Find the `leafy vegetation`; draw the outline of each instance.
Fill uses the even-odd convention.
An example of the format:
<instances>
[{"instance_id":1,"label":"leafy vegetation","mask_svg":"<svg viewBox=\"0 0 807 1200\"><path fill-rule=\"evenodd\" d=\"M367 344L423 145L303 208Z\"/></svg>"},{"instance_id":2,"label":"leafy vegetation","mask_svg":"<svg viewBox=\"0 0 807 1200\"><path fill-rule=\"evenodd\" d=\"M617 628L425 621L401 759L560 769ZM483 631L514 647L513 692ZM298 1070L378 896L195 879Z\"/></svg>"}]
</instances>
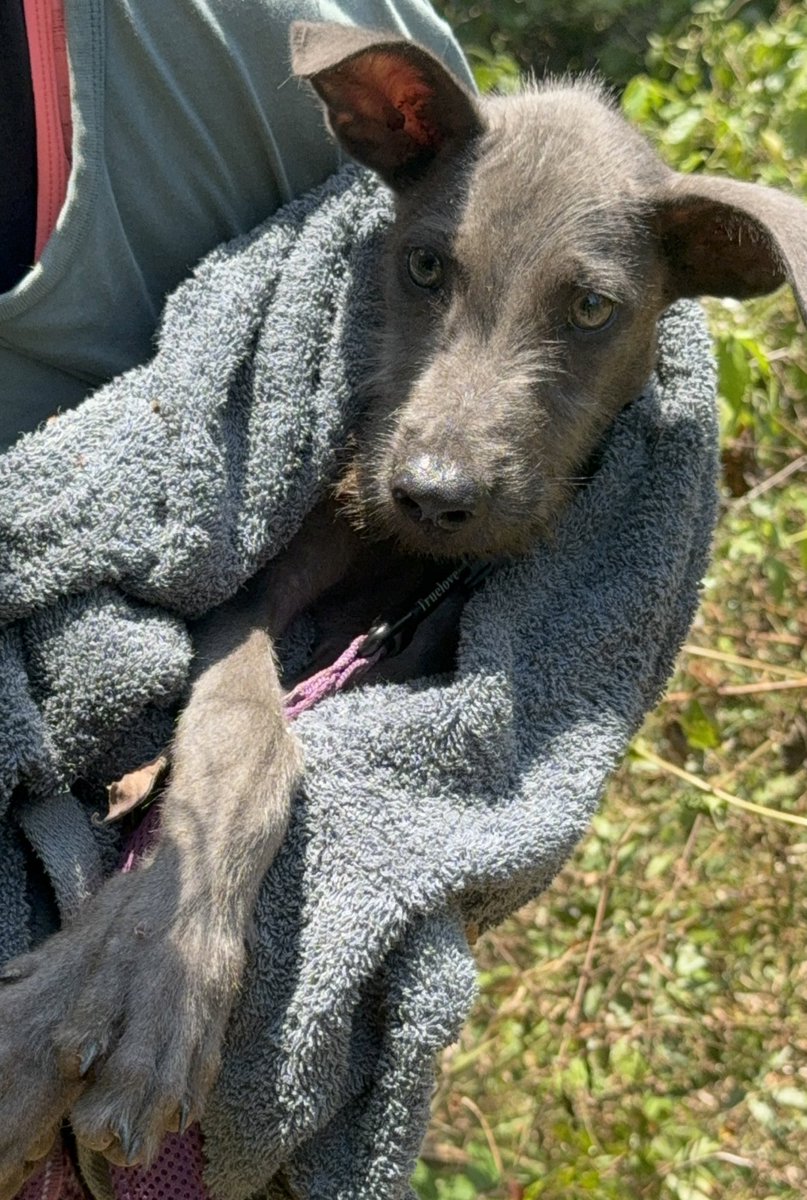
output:
<instances>
[{"instance_id":1,"label":"leafy vegetation","mask_svg":"<svg viewBox=\"0 0 807 1200\"><path fill-rule=\"evenodd\" d=\"M542 74L597 70L618 87L644 68L648 39L655 31L672 29L680 22L688 20L694 7L690 0L657 0L652 5L646 0L568 0L562 5L549 0L437 0L437 5L455 29L472 61L479 64L502 65L509 62ZM729 7L734 21L749 29L774 14L777 0L737 0Z\"/></svg>"},{"instance_id":2,"label":"leafy vegetation","mask_svg":"<svg viewBox=\"0 0 807 1200\"><path fill-rule=\"evenodd\" d=\"M807 340L788 292L748 306L708 304L719 359L725 478L723 513L702 608L666 700L646 724L612 786L591 833L552 890L477 945L483 993L462 1039L444 1058L431 1129L415 1182L422 1200L612 1200L795 1200L807 1194L807 719L801 712L807 690ZM771 23L748 21L750 6L712 2L695 7L686 26L650 38L645 73L634 75L624 90L623 105L678 169L722 171L807 193L807 15L800 4L780 5ZM542 9L534 0L470 4L460 33L492 27L477 62L482 82L513 79L512 58L532 53L513 23L517 8L526 17ZM566 6L662 22L681 13L673 2L589 5Z\"/></svg>"}]
</instances>

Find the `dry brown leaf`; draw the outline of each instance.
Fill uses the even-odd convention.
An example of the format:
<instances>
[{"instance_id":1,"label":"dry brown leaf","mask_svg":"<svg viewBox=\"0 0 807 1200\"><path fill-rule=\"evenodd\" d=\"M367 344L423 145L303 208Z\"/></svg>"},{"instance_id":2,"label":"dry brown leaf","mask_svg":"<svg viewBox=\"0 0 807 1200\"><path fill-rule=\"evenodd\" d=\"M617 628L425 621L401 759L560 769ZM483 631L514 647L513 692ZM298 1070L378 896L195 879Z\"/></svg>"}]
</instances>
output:
<instances>
[{"instance_id":1,"label":"dry brown leaf","mask_svg":"<svg viewBox=\"0 0 807 1200\"><path fill-rule=\"evenodd\" d=\"M117 820L143 803L150 797L168 770L169 762L167 755L161 754L148 763L125 775L119 780L108 786L108 812L104 820L110 822Z\"/></svg>"}]
</instances>

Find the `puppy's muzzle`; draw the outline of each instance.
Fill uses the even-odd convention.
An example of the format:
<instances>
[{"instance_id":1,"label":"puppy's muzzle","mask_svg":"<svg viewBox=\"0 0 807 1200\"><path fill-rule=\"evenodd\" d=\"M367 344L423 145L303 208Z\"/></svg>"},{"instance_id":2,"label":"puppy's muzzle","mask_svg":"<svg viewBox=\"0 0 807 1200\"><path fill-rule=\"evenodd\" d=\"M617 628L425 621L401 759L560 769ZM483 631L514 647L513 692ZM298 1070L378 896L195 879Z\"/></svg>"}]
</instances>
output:
<instances>
[{"instance_id":1,"label":"puppy's muzzle","mask_svg":"<svg viewBox=\"0 0 807 1200\"><path fill-rule=\"evenodd\" d=\"M445 532L453 532L468 524L474 517L478 516L483 504L484 494L482 486L455 462L443 460L429 455L424 455L410 460L394 472L389 484L392 498L399 512L414 523L434 526Z\"/></svg>"}]
</instances>

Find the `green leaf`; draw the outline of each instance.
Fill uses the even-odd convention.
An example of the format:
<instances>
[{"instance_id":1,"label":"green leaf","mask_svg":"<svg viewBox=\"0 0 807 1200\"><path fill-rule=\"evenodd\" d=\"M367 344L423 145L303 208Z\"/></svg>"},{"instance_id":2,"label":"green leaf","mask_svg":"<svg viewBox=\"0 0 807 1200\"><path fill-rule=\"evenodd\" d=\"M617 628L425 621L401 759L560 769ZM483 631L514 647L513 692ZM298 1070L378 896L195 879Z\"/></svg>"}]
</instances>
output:
<instances>
[{"instance_id":1,"label":"green leaf","mask_svg":"<svg viewBox=\"0 0 807 1200\"><path fill-rule=\"evenodd\" d=\"M698 950L692 942L685 940L679 944L675 958L675 971L678 976L689 978L701 973L702 969L708 965L708 961Z\"/></svg>"},{"instance_id":2,"label":"green leaf","mask_svg":"<svg viewBox=\"0 0 807 1200\"><path fill-rule=\"evenodd\" d=\"M720 744L720 732L716 722L705 710L699 700L693 698L684 708L681 713L680 722L689 745L695 750L707 750L717 748Z\"/></svg>"},{"instance_id":3,"label":"green leaf","mask_svg":"<svg viewBox=\"0 0 807 1200\"><path fill-rule=\"evenodd\" d=\"M751 1114L757 1122L765 1128L770 1128L776 1124L776 1115L774 1109L765 1101L755 1096L750 1096L747 1101L749 1110Z\"/></svg>"},{"instance_id":4,"label":"green leaf","mask_svg":"<svg viewBox=\"0 0 807 1200\"><path fill-rule=\"evenodd\" d=\"M784 600L792 582L792 578L789 568L780 558L770 557L765 561L765 572L774 599L780 603Z\"/></svg>"},{"instance_id":5,"label":"green leaf","mask_svg":"<svg viewBox=\"0 0 807 1200\"><path fill-rule=\"evenodd\" d=\"M665 874L668 869L676 860L678 856L677 852L665 852L651 856L645 871L645 878L649 880Z\"/></svg>"},{"instance_id":6,"label":"green leaf","mask_svg":"<svg viewBox=\"0 0 807 1200\"><path fill-rule=\"evenodd\" d=\"M619 1038L611 1048L609 1059L612 1070L622 1078L630 1081L639 1080L646 1072L646 1061L640 1049L627 1038Z\"/></svg>"},{"instance_id":7,"label":"green leaf","mask_svg":"<svg viewBox=\"0 0 807 1200\"><path fill-rule=\"evenodd\" d=\"M689 140L692 135L701 123L703 118L700 110L693 107L687 109L670 122L667 128L665 142L673 146L681 145Z\"/></svg>"},{"instance_id":8,"label":"green leaf","mask_svg":"<svg viewBox=\"0 0 807 1200\"><path fill-rule=\"evenodd\" d=\"M733 337L719 340L717 351L719 387L720 393L727 401L736 415L740 414L747 406L747 394L751 380L751 374L747 354L740 341Z\"/></svg>"},{"instance_id":9,"label":"green leaf","mask_svg":"<svg viewBox=\"0 0 807 1200\"><path fill-rule=\"evenodd\" d=\"M606 986L601 982L594 981L586 990L583 1003L583 1012L587 1019L593 1019L596 1015Z\"/></svg>"},{"instance_id":10,"label":"green leaf","mask_svg":"<svg viewBox=\"0 0 807 1200\"><path fill-rule=\"evenodd\" d=\"M629 119L637 123L644 123L662 105L665 96L664 89L660 83L645 75L639 75L630 81L622 95L621 102L622 110Z\"/></svg>"}]
</instances>

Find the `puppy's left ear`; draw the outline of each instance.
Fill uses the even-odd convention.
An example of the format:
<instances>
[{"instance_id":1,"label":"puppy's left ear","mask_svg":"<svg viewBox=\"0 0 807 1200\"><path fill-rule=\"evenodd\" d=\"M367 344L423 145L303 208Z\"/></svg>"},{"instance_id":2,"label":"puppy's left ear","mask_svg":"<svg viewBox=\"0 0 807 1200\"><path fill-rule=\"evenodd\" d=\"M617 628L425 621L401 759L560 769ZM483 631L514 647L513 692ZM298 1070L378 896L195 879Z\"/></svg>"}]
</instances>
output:
<instances>
[{"instance_id":1,"label":"puppy's left ear","mask_svg":"<svg viewBox=\"0 0 807 1200\"><path fill-rule=\"evenodd\" d=\"M438 156L460 148L481 132L482 123L474 98L437 58L416 44L392 35L336 24L296 22L291 27L292 68L297 76L309 80L323 101L332 132L351 157L376 171L393 189L402 190L422 176Z\"/></svg>"},{"instance_id":2,"label":"puppy's left ear","mask_svg":"<svg viewBox=\"0 0 807 1200\"><path fill-rule=\"evenodd\" d=\"M670 298L710 295L744 298L769 293L786 281L791 284L804 320L807 325L807 206L793 196L762 186L714 177L688 176L672 173L669 185L653 203L654 218L667 262Z\"/></svg>"}]
</instances>

